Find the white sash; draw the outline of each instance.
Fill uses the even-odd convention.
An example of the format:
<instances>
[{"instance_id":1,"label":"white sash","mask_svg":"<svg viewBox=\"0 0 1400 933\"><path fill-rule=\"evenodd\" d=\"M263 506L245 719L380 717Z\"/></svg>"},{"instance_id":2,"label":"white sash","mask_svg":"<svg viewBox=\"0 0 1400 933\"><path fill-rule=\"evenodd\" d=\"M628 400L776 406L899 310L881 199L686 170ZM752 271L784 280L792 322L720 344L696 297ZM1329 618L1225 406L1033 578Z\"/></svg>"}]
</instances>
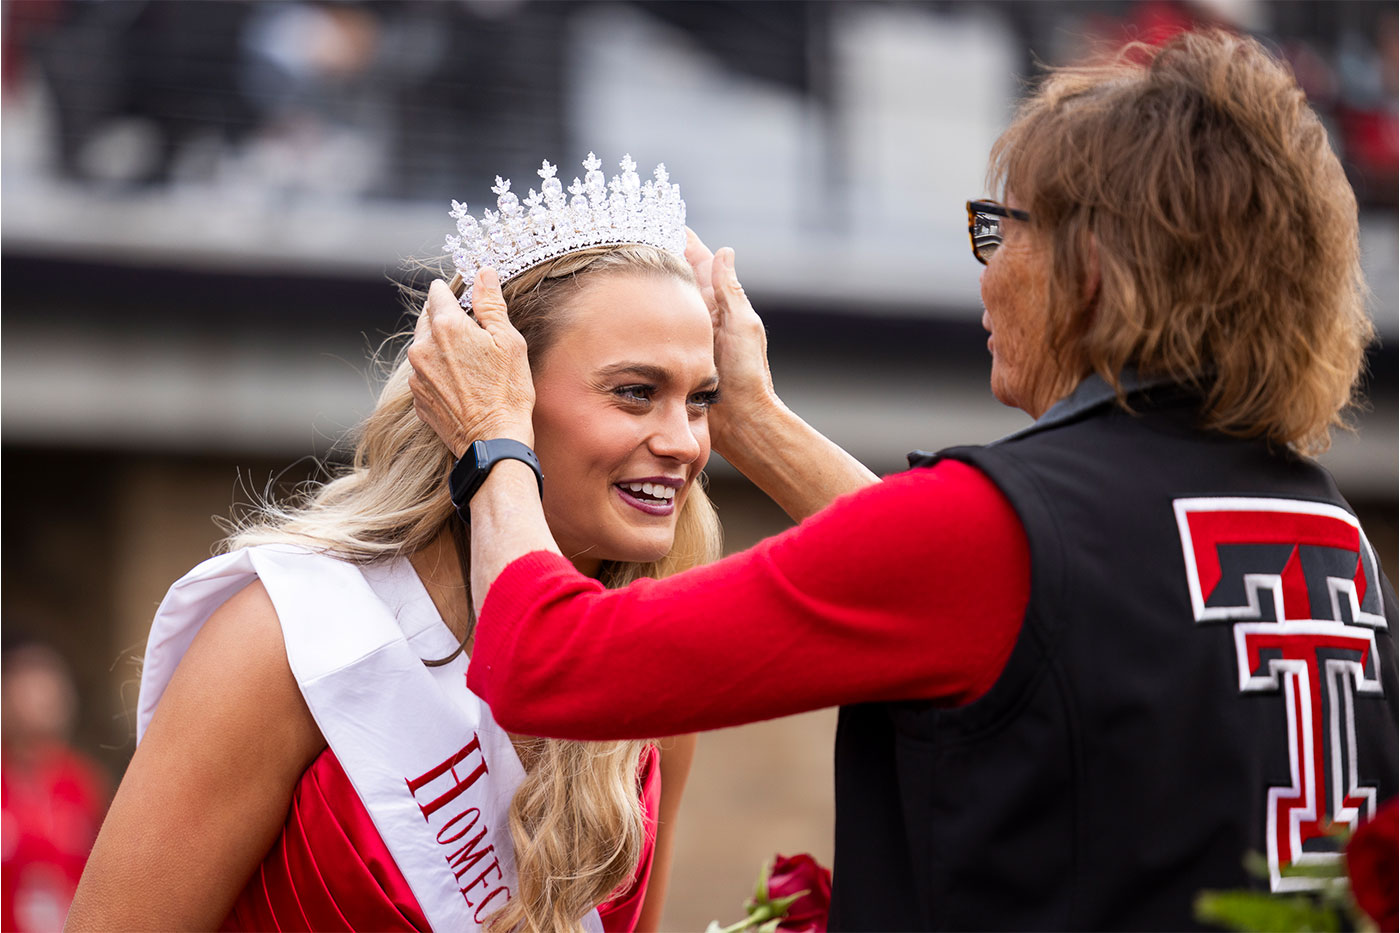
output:
<instances>
[{"instance_id":1,"label":"white sash","mask_svg":"<svg viewBox=\"0 0 1400 933\"><path fill-rule=\"evenodd\" d=\"M171 588L157 613L148 643L138 706L138 742L174 670L199 628L214 610L255 577L262 579L281 621L290 666L314 719L345 771L434 930L473 930L515 893L517 881L507 815L511 799L524 774L508 735L496 724L487 706L466 688L466 655L436 669L424 666L422 659L447 657L458 647L406 558L362 567L291 545L268 545L221 555L199 565ZM586 930L602 933L596 909L583 919Z\"/></svg>"}]
</instances>

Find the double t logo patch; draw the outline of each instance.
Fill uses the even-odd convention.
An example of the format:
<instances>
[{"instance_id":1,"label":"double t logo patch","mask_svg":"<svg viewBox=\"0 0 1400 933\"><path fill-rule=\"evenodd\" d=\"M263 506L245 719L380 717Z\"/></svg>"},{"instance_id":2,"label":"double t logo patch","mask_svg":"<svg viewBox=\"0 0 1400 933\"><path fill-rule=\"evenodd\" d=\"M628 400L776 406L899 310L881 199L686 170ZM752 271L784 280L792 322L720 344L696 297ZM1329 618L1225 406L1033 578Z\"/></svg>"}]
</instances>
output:
<instances>
[{"instance_id":1,"label":"double t logo patch","mask_svg":"<svg viewBox=\"0 0 1400 933\"><path fill-rule=\"evenodd\" d=\"M1274 892L1319 887L1318 879L1280 874L1283 866L1327 863L1340 858L1328 838L1329 823L1356 825L1374 812L1376 790L1358 780L1355 701L1382 694L1374 631L1386 627L1376 558L1355 517L1336 506L1290 499L1218 497L1174 500L1174 509L1181 538L1195 622L1232 624L1240 692L1280 695L1286 722L1291 784L1268 788L1266 849Z\"/></svg>"}]
</instances>

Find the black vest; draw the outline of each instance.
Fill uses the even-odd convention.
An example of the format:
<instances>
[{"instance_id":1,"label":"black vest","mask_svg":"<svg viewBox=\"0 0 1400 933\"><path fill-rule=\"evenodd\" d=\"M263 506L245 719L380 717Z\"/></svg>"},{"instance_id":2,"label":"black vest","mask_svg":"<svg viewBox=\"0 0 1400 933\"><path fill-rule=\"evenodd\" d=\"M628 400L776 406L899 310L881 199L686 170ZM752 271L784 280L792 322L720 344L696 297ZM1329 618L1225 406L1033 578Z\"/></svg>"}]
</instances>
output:
<instances>
[{"instance_id":1,"label":"black vest","mask_svg":"<svg viewBox=\"0 0 1400 933\"><path fill-rule=\"evenodd\" d=\"M910 457L916 467L948 458L969 462L988 475L1009 499L1025 528L1031 553L1031 601L1008 666L985 697L958 709L922 702L864 704L841 709L836 748L836 850L832 930L1012 929L1193 929L1192 901L1200 890L1254 886L1241 863L1248 850L1265 854L1273 866L1336 858L1334 838L1319 834L1320 821L1364 819L1397 791L1397 700L1394 592L1329 475L1316 464L1254 442L1198 430L1194 400L1173 387L1146 388L1131 396L1132 415L1114 403L1111 390L1094 376L1030 428L993 445ZM1279 873L1275 890L1300 883Z\"/></svg>"}]
</instances>

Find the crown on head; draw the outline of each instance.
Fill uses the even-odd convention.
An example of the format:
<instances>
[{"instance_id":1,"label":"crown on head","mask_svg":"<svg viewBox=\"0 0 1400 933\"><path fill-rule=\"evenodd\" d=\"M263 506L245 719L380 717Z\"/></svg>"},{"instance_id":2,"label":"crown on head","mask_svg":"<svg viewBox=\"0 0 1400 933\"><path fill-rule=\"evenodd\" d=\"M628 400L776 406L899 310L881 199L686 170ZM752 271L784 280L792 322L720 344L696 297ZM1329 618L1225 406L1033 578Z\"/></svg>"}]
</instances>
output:
<instances>
[{"instance_id":1,"label":"crown on head","mask_svg":"<svg viewBox=\"0 0 1400 933\"><path fill-rule=\"evenodd\" d=\"M602 164L591 151L583 164L586 173L582 181L576 177L566 196L555 167L545 160L537 173L542 178L541 192L531 189L522 202L510 189L511 182L496 176L497 211L485 210L480 220L468 213L468 205L453 200L450 216L456 220L457 235L447 235L445 248L465 286L460 302L465 309L471 307L471 291L477 272L486 265L494 268L502 284L523 271L571 252L602 245L644 244L658 247L683 258L685 245L685 206L677 186L671 183L664 164L658 164L651 179L643 183L629 154L620 161L621 173L607 182L601 170Z\"/></svg>"}]
</instances>

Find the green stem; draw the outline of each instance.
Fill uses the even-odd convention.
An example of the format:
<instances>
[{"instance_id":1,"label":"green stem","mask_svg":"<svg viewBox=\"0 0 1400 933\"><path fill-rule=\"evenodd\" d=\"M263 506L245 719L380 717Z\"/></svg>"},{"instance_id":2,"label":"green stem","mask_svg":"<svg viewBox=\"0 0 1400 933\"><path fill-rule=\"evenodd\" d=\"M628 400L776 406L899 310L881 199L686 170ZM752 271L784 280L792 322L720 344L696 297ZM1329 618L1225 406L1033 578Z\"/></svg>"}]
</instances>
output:
<instances>
[{"instance_id":1,"label":"green stem","mask_svg":"<svg viewBox=\"0 0 1400 933\"><path fill-rule=\"evenodd\" d=\"M720 933L741 933L755 925L755 921L750 917L747 917L742 920L730 926L724 928Z\"/></svg>"},{"instance_id":2,"label":"green stem","mask_svg":"<svg viewBox=\"0 0 1400 933\"><path fill-rule=\"evenodd\" d=\"M732 925L724 928L720 933L738 933L773 919L773 912L769 904L758 905L743 919Z\"/></svg>"},{"instance_id":3,"label":"green stem","mask_svg":"<svg viewBox=\"0 0 1400 933\"><path fill-rule=\"evenodd\" d=\"M796 900L808 894L810 890L803 890L794 894L760 904L754 903L746 917L740 921L719 931L719 933L741 933L751 927L758 926L771 920L785 916L788 910Z\"/></svg>"}]
</instances>

